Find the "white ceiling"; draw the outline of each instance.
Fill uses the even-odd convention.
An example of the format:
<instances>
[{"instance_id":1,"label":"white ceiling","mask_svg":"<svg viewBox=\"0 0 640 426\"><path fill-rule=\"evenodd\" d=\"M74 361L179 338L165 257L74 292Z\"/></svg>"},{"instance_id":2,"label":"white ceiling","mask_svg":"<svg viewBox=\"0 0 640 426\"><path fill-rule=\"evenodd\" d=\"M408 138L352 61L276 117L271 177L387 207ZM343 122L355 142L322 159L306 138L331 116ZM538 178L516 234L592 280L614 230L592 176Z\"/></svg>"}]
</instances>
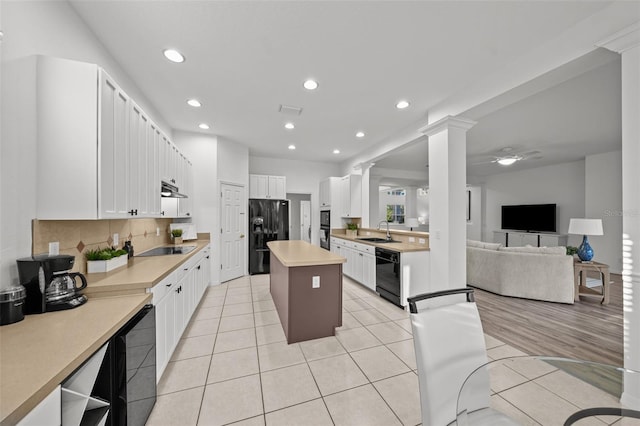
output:
<instances>
[{"instance_id":1,"label":"white ceiling","mask_svg":"<svg viewBox=\"0 0 640 426\"><path fill-rule=\"evenodd\" d=\"M621 89L619 56L611 52L601 49L589 55L589 62L604 63L547 89L490 113L482 116L482 106L466 112L464 116L472 117L479 122L467 132L468 175L479 177L504 172L580 160L586 156L621 149ZM425 171L428 160L428 149L426 140L392 153L375 163L379 168ZM540 152L526 160L507 167L489 162L499 156L531 151L535 150ZM510 152L501 152L506 147L512 148Z\"/></svg>"},{"instance_id":2,"label":"white ceiling","mask_svg":"<svg viewBox=\"0 0 640 426\"><path fill-rule=\"evenodd\" d=\"M428 110L477 80L506 66L516 57L558 36L566 29L608 5L609 1L492 2L478 1L94 1L71 0L73 7L162 115L173 129L214 134L249 146L251 155L308 160L341 162L379 143L413 124L424 121ZM545 159L564 155L546 145L575 144L591 145L596 140L612 145L619 140L604 107L587 110L585 105L616 103L609 96L613 70L607 68L603 82L598 75L578 77L588 80L558 93L544 93L483 118L470 132L468 154L488 153L502 146L540 146ZM161 54L166 47L178 48L187 58L184 64L168 63ZM304 108L301 115L293 119L278 112L280 103ZM302 83L307 77L315 77L321 85L315 93L303 90ZM191 96L199 99L204 106L196 110L184 104ZM412 103L408 109L400 111L393 105L404 97ZM293 121L297 126L292 132L282 128L285 121ZM196 127L201 121L211 124L210 131L201 131ZM563 119L555 120L558 108L568 113ZM423 167L425 162L409 149L409 154ZM356 130L367 133L364 139L355 138ZM576 127L584 127L581 135L569 132ZM294 152L286 148L291 142L298 147ZM399 160L398 167L408 167L410 163ZM335 148L342 150L340 155L331 154Z\"/></svg>"}]
</instances>

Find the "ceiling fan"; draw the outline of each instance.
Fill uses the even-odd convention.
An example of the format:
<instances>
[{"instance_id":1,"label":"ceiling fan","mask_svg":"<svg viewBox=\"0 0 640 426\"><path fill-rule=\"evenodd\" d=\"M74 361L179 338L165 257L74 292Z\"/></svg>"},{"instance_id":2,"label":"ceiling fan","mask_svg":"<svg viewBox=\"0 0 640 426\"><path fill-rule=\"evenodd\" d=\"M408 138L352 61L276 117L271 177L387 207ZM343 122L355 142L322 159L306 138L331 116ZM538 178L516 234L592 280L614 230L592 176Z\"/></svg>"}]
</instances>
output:
<instances>
[{"instance_id":1,"label":"ceiling fan","mask_svg":"<svg viewBox=\"0 0 640 426\"><path fill-rule=\"evenodd\" d=\"M519 152L510 147L501 148L495 155L485 155L484 158L489 157L489 159L471 163L473 165L477 165L495 163L505 166L509 166L519 161L532 159L535 160L542 158L540 151L534 151Z\"/></svg>"}]
</instances>

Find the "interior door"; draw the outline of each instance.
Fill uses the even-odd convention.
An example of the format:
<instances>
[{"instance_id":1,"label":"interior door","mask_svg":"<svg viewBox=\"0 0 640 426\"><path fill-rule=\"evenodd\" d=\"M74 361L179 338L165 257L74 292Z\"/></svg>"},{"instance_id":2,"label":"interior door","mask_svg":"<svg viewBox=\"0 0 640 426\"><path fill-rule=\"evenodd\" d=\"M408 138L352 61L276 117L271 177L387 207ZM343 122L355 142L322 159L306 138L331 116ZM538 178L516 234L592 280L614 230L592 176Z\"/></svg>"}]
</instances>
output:
<instances>
[{"instance_id":1,"label":"interior door","mask_svg":"<svg viewBox=\"0 0 640 426\"><path fill-rule=\"evenodd\" d=\"M310 243L311 231L311 217L310 215L311 205L310 201L302 200L300 203L300 232L301 240L305 241Z\"/></svg>"},{"instance_id":2,"label":"interior door","mask_svg":"<svg viewBox=\"0 0 640 426\"><path fill-rule=\"evenodd\" d=\"M231 184L221 183L221 245L220 249L221 259L221 281L223 282L243 276L244 272L244 253L246 252L244 231L245 219L245 207L244 186Z\"/></svg>"}]
</instances>

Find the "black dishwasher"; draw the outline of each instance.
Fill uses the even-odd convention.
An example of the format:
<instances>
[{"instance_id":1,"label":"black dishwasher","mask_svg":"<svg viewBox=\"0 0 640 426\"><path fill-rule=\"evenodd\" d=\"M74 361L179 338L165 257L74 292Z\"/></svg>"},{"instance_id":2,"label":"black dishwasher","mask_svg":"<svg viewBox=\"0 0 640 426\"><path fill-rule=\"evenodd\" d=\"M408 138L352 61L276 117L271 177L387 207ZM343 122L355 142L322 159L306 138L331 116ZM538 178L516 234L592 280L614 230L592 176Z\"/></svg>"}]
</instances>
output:
<instances>
[{"instance_id":1,"label":"black dishwasher","mask_svg":"<svg viewBox=\"0 0 640 426\"><path fill-rule=\"evenodd\" d=\"M396 251L375 247L376 267L376 291L382 297L396 305L401 307L401 288L400 265L400 253Z\"/></svg>"},{"instance_id":2,"label":"black dishwasher","mask_svg":"<svg viewBox=\"0 0 640 426\"><path fill-rule=\"evenodd\" d=\"M146 422L156 400L156 346L155 323L155 308L151 305L146 305L110 339L108 351L103 364L103 369L108 370L108 379L99 381L97 395L111 402L111 408L106 424L113 426L143 426Z\"/></svg>"}]
</instances>

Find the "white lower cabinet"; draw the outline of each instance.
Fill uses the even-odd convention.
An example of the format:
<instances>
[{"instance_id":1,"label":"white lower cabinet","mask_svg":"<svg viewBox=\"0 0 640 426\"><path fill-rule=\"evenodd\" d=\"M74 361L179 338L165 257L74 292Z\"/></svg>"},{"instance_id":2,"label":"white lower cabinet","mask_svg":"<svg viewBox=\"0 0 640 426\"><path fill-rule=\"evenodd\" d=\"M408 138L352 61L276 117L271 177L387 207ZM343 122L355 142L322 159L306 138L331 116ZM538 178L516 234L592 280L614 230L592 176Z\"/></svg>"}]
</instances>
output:
<instances>
[{"instance_id":1,"label":"white lower cabinet","mask_svg":"<svg viewBox=\"0 0 640 426\"><path fill-rule=\"evenodd\" d=\"M207 246L181 266L152 289L154 303L156 307L156 315L157 381L159 381L176 347L204 293L209 282L205 275L206 265L210 264L210 247Z\"/></svg>"},{"instance_id":2,"label":"white lower cabinet","mask_svg":"<svg viewBox=\"0 0 640 426\"><path fill-rule=\"evenodd\" d=\"M375 247L370 245L358 243L337 238L331 236L330 241L330 251L346 258L346 262L343 266L343 274L348 276L373 291L375 291L376 283L375 285L376 278Z\"/></svg>"},{"instance_id":3,"label":"white lower cabinet","mask_svg":"<svg viewBox=\"0 0 640 426\"><path fill-rule=\"evenodd\" d=\"M376 289L376 265L375 254L365 253L363 256L363 267L362 284L374 292Z\"/></svg>"},{"instance_id":4,"label":"white lower cabinet","mask_svg":"<svg viewBox=\"0 0 640 426\"><path fill-rule=\"evenodd\" d=\"M58 426L62 424L61 413L61 387L59 384L50 394L33 409L19 422L18 421L17 426Z\"/></svg>"}]
</instances>

